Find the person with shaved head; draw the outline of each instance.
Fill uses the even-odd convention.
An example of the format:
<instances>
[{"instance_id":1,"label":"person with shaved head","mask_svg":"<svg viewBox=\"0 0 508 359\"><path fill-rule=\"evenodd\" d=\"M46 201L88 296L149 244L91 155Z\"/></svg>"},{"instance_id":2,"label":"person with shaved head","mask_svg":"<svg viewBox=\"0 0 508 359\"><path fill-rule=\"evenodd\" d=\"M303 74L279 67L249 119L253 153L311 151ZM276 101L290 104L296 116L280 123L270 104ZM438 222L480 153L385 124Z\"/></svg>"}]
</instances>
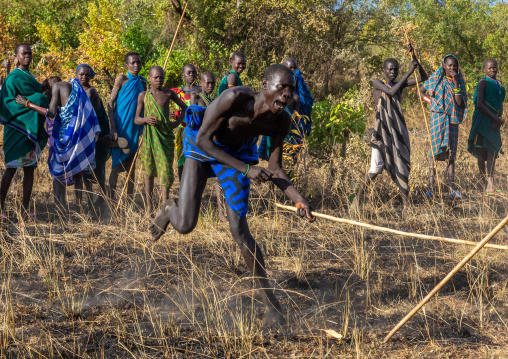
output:
<instances>
[{"instance_id":1,"label":"person with shaved head","mask_svg":"<svg viewBox=\"0 0 508 359\"><path fill-rule=\"evenodd\" d=\"M5 200L12 180L18 168L23 168L24 175L23 180L23 195L22 206L25 214L34 217L36 213L28 211L33 186L34 172L43 149L47 143L47 136L44 128L45 116L29 109L30 103L44 107L48 107L48 101L43 92L42 86L29 71L33 56L31 46L25 43L16 45L14 52L18 65L6 78L0 93L0 123L4 125L3 138L3 145L5 164L6 169L3 175L0 187L0 203L1 211L0 215L3 219L6 215ZM25 103L19 105L15 100L20 94L26 98Z\"/></svg>"},{"instance_id":2,"label":"person with shaved head","mask_svg":"<svg viewBox=\"0 0 508 359\"><path fill-rule=\"evenodd\" d=\"M192 96L201 92L201 87L196 84L197 76L197 70L195 66L191 64L187 64L183 67L181 75L185 85L181 88L172 88L171 90L175 92L184 103L189 107ZM185 157L182 156L183 144L183 133L185 125L184 121L176 128L175 143L175 153L177 160L177 168L180 181L185 161ZM174 111L173 118L177 118L185 111L175 103L173 110Z\"/></svg>"},{"instance_id":3,"label":"person with shaved head","mask_svg":"<svg viewBox=\"0 0 508 359\"><path fill-rule=\"evenodd\" d=\"M152 66L149 71L148 80L150 84L150 89L139 94L135 120L133 121L138 125L144 125L144 142L140 151L143 168L145 172L145 190L147 199L148 211L151 214L153 210L153 200L154 178L159 178L161 183L163 200L169 199L169 191L174 180L173 172L174 146L175 137L172 131L182 123L184 115L183 111L176 121L170 121L170 103L175 102L184 112L187 106L174 91L162 87L164 83L165 77L163 68L159 66Z\"/></svg>"},{"instance_id":4,"label":"person with shaved head","mask_svg":"<svg viewBox=\"0 0 508 359\"><path fill-rule=\"evenodd\" d=\"M264 260L261 249L257 244L249 230L247 218L250 184L251 180L260 183L271 181L296 203L299 215L313 221L310 205L294 187L282 167L282 146L290 128L291 117L284 109L291 100L295 89L295 81L293 73L285 66L278 64L269 67L265 72L260 92L256 92L246 86L238 86L226 90L205 109L197 105L192 105L186 110L183 154L186 159L179 191L178 204L175 199L170 199L163 204L150 227L150 231L154 240L159 239L170 225L181 234L191 233L197 224L202 196L209 176L216 176L225 192L230 228L233 238L239 246L247 266L255 278L263 296L263 301L267 309L265 317L265 326L270 327L282 324L284 319L281 306L267 278ZM271 132L273 138L267 170L258 166L257 146L258 136Z\"/></svg>"},{"instance_id":5,"label":"person with shaved head","mask_svg":"<svg viewBox=\"0 0 508 359\"><path fill-rule=\"evenodd\" d=\"M386 59L383 64L384 80L373 79L373 93L376 106L376 116L374 130L371 139L372 154L371 159L371 166L362 183L351 206L353 210L358 210L360 198L370 183L385 169L390 175L395 184L399 187L404 208L406 207L409 190L410 156L410 143L409 136L401 106L401 98L402 90L408 87L417 85L417 79L408 77L418 68L420 75L418 82L426 81L428 77L425 71L416 58L410 44L409 51L413 54L413 58L409 65L409 69L398 82L397 78L399 73L399 63L393 58Z\"/></svg>"},{"instance_id":6,"label":"person with shaved head","mask_svg":"<svg viewBox=\"0 0 508 359\"><path fill-rule=\"evenodd\" d=\"M502 118L503 112L503 103L506 95L506 91L497 78L498 68L498 64L495 59L489 58L484 61L484 70L485 76L480 79L476 87L473 99L475 105L475 109L472 120L472 125L468 141L468 151L477 158L480 173L485 191L489 195L495 194L494 181L494 174L495 162L497 158L502 152L502 143L500 131L500 127L505 123Z\"/></svg>"}]
</instances>

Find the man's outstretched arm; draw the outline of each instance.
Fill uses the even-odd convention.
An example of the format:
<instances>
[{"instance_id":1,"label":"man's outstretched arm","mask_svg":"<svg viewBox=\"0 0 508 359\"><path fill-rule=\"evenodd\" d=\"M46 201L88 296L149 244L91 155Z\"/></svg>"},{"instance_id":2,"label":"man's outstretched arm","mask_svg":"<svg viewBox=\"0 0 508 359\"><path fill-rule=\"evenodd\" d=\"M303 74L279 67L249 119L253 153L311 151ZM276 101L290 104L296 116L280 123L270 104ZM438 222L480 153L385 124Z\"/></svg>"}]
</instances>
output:
<instances>
[{"instance_id":1,"label":"man's outstretched arm","mask_svg":"<svg viewBox=\"0 0 508 359\"><path fill-rule=\"evenodd\" d=\"M288 133L290 128L291 118L287 112L283 111L280 115L282 118L279 126L279 130L272 139L272 143L269 152L268 169L273 175L271 179L273 183L283 191L296 205L299 209L297 213L301 216L306 216L311 222L315 220L311 213L310 203L298 192L285 172L282 167L282 156L284 140Z\"/></svg>"}]
</instances>

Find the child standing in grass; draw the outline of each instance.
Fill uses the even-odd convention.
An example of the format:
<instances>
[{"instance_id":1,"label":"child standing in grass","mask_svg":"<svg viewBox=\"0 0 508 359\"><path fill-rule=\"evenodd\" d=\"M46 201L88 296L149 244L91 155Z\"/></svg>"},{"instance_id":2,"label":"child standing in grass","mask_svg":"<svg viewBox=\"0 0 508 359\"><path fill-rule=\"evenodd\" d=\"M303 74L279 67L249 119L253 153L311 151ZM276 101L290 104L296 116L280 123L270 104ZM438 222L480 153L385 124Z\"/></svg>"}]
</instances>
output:
<instances>
[{"instance_id":1,"label":"child standing in grass","mask_svg":"<svg viewBox=\"0 0 508 359\"><path fill-rule=\"evenodd\" d=\"M163 200L169 199L169 190L174 181L173 170L173 166L175 138L173 131L182 121L187 106L174 91L162 88L164 81L164 70L159 66L152 66L149 71L148 80L150 84L150 89L139 94L136 112L136 116L134 120L136 125L145 125L144 136L144 142L141 150L141 160L145 173L145 188L149 213L153 211L153 201L154 177L160 178L162 190ZM169 121L169 105L172 100L182 109L182 113L176 121Z\"/></svg>"}]
</instances>

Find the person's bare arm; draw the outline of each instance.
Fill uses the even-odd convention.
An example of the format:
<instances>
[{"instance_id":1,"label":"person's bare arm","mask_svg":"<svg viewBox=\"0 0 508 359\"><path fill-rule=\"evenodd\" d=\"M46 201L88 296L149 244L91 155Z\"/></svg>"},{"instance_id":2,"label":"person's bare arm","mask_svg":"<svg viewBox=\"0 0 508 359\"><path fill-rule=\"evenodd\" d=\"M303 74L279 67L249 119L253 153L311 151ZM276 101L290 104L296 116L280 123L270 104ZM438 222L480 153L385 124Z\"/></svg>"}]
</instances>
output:
<instances>
[{"instance_id":1,"label":"person's bare arm","mask_svg":"<svg viewBox=\"0 0 508 359\"><path fill-rule=\"evenodd\" d=\"M169 90L170 91L169 95L171 100L173 100L176 104L178 106L182 109L181 110L179 117L174 121L170 122L171 127L174 128L178 127L181 124L185 117L185 112L188 107L185 102L181 100L179 96L173 91ZM195 96L199 97L198 95Z\"/></svg>"},{"instance_id":2,"label":"person's bare arm","mask_svg":"<svg viewBox=\"0 0 508 359\"><path fill-rule=\"evenodd\" d=\"M431 101L430 97L426 96L426 91L428 90L424 87L426 86L421 86L418 92L422 100L428 102L430 105Z\"/></svg>"},{"instance_id":3,"label":"person's bare arm","mask_svg":"<svg viewBox=\"0 0 508 359\"><path fill-rule=\"evenodd\" d=\"M203 99L199 95L194 93L194 94L191 95L190 104L193 105L198 105L202 107L206 107L206 105Z\"/></svg>"},{"instance_id":4,"label":"person's bare arm","mask_svg":"<svg viewBox=\"0 0 508 359\"><path fill-rule=\"evenodd\" d=\"M125 79L124 75L119 75L116 79L108 102L107 109L108 114L110 123L110 136L113 141L116 141L118 137L115 119L114 115L119 92L122 87L124 83Z\"/></svg>"},{"instance_id":5,"label":"person's bare arm","mask_svg":"<svg viewBox=\"0 0 508 359\"><path fill-rule=\"evenodd\" d=\"M229 73L227 77L227 82L228 88L237 86L237 75L234 73Z\"/></svg>"},{"instance_id":6,"label":"person's bare arm","mask_svg":"<svg viewBox=\"0 0 508 359\"><path fill-rule=\"evenodd\" d=\"M254 95L246 92L245 88L239 88L242 90L233 89L225 92L209 106L205 112L202 124L196 137L196 145L207 154L218 161L227 165L243 173L247 173L247 177L259 183L268 181L272 176L271 172L261 167L255 166L250 167L245 163L233 157L215 145L213 138L215 134L226 120L227 116L244 106Z\"/></svg>"},{"instance_id":7,"label":"person's bare arm","mask_svg":"<svg viewBox=\"0 0 508 359\"><path fill-rule=\"evenodd\" d=\"M92 105L96 113L97 115L101 109L101 104L99 95L96 89L95 88L91 88L90 91L90 99L92 103Z\"/></svg>"},{"instance_id":8,"label":"person's bare arm","mask_svg":"<svg viewBox=\"0 0 508 359\"><path fill-rule=\"evenodd\" d=\"M144 102L146 93L145 91L143 92L139 93L137 103L136 114L134 119L134 123L138 125L143 125L145 124L153 126L157 124L157 119L155 116L143 117L141 115L144 111Z\"/></svg>"},{"instance_id":9,"label":"person's bare arm","mask_svg":"<svg viewBox=\"0 0 508 359\"><path fill-rule=\"evenodd\" d=\"M413 57L414 61L417 61L418 70L420 75L417 79L418 79L418 83L422 83L426 81L428 79L428 75L422 66L416 59L417 58ZM417 85L416 79L412 78L409 78L407 82L407 85L408 87Z\"/></svg>"},{"instance_id":10,"label":"person's bare arm","mask_svg":"<svg viewBox=\"0 0 508 359\"><path fill-rule=\"evenodd\" d=\"M34 104L29 101L22 95L18 95L15 100L18 104L28 107L28 108L37 112L40 114L49 118L54 118L57 112L57 108L60 98L59 84L55 84L52 88L52 99L48 109L38 106Z\"/></svg>"},{"instance_id":11,"label":"person's bare arm","mask_svg":"<svg viewBox=\"0 0 508 359\"><path fill-rule=\"evenodd\" d=\"M465 103L462 94L455 93L453 94L454 100L456 105L463 109L465 108ZM451 73L455 88L461 88L459 87L458 78L458 73L455 73L453 70Z\"/></svg>"},{"instance_id":12,"label":"person's bare arm","mask_svg":"<svg viewBox=\"0 0 508 359\"><path fill-rule=\"evenodd\" d=\"M417 65L415 61L412 61L410 64L409 69L399 82L396 83L393 87L389 87L384 84L381 80L377 79L373 79L373 88L388 94L389 96L393 96L408 85L408 80L409 76L413 73Z\"/></svg>"},{"instance_id":13,"label":"person's bare arm","mask_svg":"<svg viewBox=\"0 0 508 359\"><path fill-rule=\"evenodd\" d=\"M271 181L285 193L296 205L299 210L298 214L301 216L306 216L310 221L314 221L316 219L312 216L310 206L308 202L296 189L282 167L282 156L284 140L289 132L290 129L291 119L290 115L284 110L279 116L279 128L276 133L272 138L272 142L269 151L268 169L272 174Z\"/></svg>"},{"instance_id":14,"label":"person's bare arm","mask_svg":"<svg viewBox=\"0 0 508 359\"><path fill-rule=\"evenodd\" d=\"M493 129L499 129L504 122L501 117L501 112L499 116L493 112L494 110L489 107L485 100L485 93L487 82L484 78L479 81L477 92L477 106L481 113L485 116L489 117L492 121Z\"/></svg>"}]
</instances>

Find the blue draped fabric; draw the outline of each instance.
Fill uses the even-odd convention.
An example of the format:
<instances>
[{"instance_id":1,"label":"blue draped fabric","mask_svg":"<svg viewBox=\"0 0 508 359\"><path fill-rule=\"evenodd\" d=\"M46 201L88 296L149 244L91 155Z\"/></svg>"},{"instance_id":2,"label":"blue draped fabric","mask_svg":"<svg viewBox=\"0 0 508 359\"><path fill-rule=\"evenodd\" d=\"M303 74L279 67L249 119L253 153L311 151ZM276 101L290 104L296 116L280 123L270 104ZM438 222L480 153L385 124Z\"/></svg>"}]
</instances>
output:
<instances>
[{"instance_id":1,"label":"blue draped fabric","mask_svg":"<svg viewBox=\"0 0 508 359\"><path fill-rule=\"evenodd\" d=\"M62 107L56 116L52 132L52 136L54 143L48 159L49 170L55 179L63 181L83 171L94 167L95 155L95 145L100 129L97 117L92 104L87 94L76 78L72 82L72 91L66 106Z\"/></svg>"},{"instance_id":2,"label":"blue draped fabric","mask_svg":"<svg viewBox=\"0 0 508 359\"><path fill-rule=\"evenodd\" d=\"M112 168L116 167L126 159L137 151L139 140L139 136L142 130L142 125L138 125L133 122L136 114L137 102L139 94L144 91L143 82L146 83L146 79L141 76L134 76L128 72L127 75L129 79L123 86L119 92L114 115L117 132L119 137L122 137L127 139L130 150L131 150L129 154L125 154L119 148L112 148Z\"/></svg>"},{"instance_id":3,"label":"blue draped fabric","mask_svg":"<svg viewBox=\"0 0 508 359\"><path fill-rule=\"evenodd\" d=\"M311 119L311 114L314 101L313 97L303 78L300 70L296 69L294 72L296 83L296 89L295 93L300 97L300 102L299 111L300 115L304 116L308 116L309 119ZM311 121L307 121L309 122L305 126L304 131L304 135L307 136L311 133Z\"/></svg>"},{"instance_id":4,"label":"blue draped fabric","mask_svg":"<svg viewBox=\"0 0 508 359\"><path fill-rule=\"evenodd\" d=\"M237 213L240 217L244 217L248 211L248 204L250 188L250 180L239 171L218 161L204 152L195 144L195 140L203 119L205 108L197 105L192 105L186 110L185 119L186 127L183 134L183 157L190 158L202 162L209 163L211 167L210 177L217 177L221 187L225 192L226 201L231 209ZM214 142L219 148L235 158L245 163L252 165L258 163L257 148L257 136L243 144L239 145L226 145Z\"/></svg>"}]
</instances>

